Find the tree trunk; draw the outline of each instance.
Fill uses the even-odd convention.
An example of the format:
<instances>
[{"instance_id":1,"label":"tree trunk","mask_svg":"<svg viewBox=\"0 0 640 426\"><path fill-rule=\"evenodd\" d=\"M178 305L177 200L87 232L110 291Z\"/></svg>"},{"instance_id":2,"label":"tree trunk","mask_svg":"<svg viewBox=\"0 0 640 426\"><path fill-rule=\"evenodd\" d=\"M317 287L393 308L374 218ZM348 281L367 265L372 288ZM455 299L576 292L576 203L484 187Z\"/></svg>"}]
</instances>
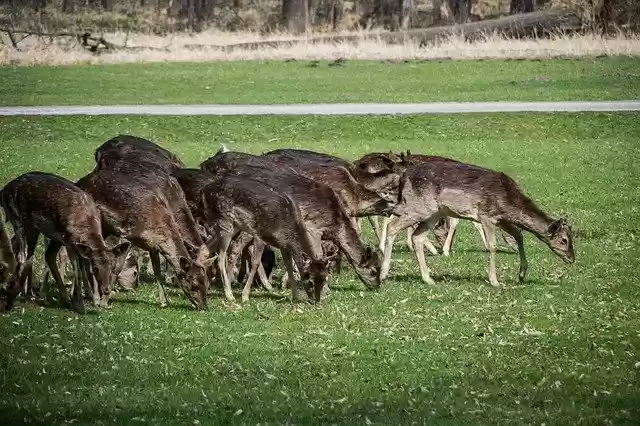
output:
<instances>
[{"instance_id":1,"label":"tree trunk","mask_svg":"<svg viewBox=\"0 0 640 426\"><path fill-rule=\"evenodd\" d=\"M400 27L404 30L408 29L411 25L411 21L415 13L415 9L414 0L400 0L400 12L401 16L400 21Z\"/></svg>"},{"instance_id":2,"label":"tree trunk","mask_svg":"<svg viewBox=\"0 0 640 426\"><path fill-rule=\"evenodd\" d=\"M284 25L288 31L294 34L301 34L306 32L308 28L309 14L308 0L283 0L283 8L282 13Z\"/></svg>"},{"instance_id":3,"label":"tree trunk","mask_svg":"<svg viewBox=\"0 0 640 426\"><path fill-rule=\"evenodd\" d=\"M510 14L525 13L533 12L534 8L534 0L511 0L510 7Z\"/></svg>"},{"instance_id":4,"label":"tree trunk","mask_svg":"<svg viewBox=\"0 0 640 426\"><path fill-rule=\"evenodd\" d=\"M459 24L465 22L469 19L471 10L471 0L448 0L449 6L452 13L454 22Z\"/></svg>"}]
</instances>

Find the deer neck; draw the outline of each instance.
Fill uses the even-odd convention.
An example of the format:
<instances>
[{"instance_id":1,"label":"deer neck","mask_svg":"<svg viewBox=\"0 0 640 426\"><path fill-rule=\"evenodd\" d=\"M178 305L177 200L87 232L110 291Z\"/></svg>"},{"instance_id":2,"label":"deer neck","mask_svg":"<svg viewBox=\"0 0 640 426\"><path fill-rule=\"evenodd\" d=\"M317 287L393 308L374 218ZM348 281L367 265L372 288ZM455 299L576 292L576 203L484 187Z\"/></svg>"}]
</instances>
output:
<instances>
[{"instance_id":1,"label":"deer neck","mask_svg":"<svg viewBox=\"0 0 640 426\"><path fill-rule=\"evenodd\" d=\"M528 208L522 209L518 215L514 224L523 229L533 234L541 240L548 241L547 232L549 226L553 220L544 212L534 205L532 203Z\"/></svg>"}]
</instances>

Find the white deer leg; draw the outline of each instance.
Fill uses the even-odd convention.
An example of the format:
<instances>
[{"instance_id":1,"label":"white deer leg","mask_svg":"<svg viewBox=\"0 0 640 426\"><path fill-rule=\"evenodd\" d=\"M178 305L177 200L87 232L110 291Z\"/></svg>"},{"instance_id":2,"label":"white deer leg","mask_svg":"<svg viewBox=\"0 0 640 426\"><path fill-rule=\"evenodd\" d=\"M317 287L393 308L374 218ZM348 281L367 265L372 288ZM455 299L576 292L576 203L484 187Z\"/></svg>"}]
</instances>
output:
<instances>
[{"instance_id":1,"label":"white deer leg","mask_svg":"<svg viewBox=\"0 0 640 426\"><path fill-rule=\"evenodd\" d=\"M408 227L414 225L417 221L415 218L406 216L395 216L389 219L388 226L385 227L386 240L384 246L384 252L380 275L380 280L384 280L388 276L390 265L394 241L397 234Z\"/></svg>"},{"instance_id":2,"label":"white deer leg","mask_svg":"<svg viewBox=\"0 0 640 426\"><path fill-rule=\"evenodd\" d=\"M242 302L248 302L251 289L256 273L258 269L261 264L261 257L265 247L264 243L256 241L256 239L254 239L253 247L250 248L251 252L251 256L250 271L247 278L246 283L243 289L242 296Z\"/></svg>"},{"instance_id":3,"label":"white deer leg","mask_svg":"<svg viewBox=\"0 0 640 426\"><path fill-rule=\"evenodd\" d=\"M439 219L437 214L425 221L422 221L414 232L412 237L413 241L415 254L418 262L422 279L425 283L432 285L436 284L432 278L431 278L429 269L427 266L424 253L423 246L427 240L427 232L436 224Z\"/></svg>"},{"instance_id":4,"label":"white deer leg","mask_svg":"<svg viewBox=\"0 0 640 426\"><path fill-rule=\"evenodd\" d=\"M386 244L388 243L387 238L388 229L391 218L389 217L384 217L383 220L380 230L380 246L379 244L380 251L384 253L386 249Z\"/></svg>"},{"instance_id":5,"label":"white deer leg","mask_svg":"<svg viewBox=\"0 0 640 426\"><path fill-rule=\"evenodd\" d=\"M411 227L407 228L407 246L409 250L410 251L414 251L414 246L412 242L412 238L413 232L418 228L414 227Z\"/></svg>"},{"instance_id":6,"label":"white deer leg","mask_svg":"<svg viewBox=\"0 0 640 426\"><path fill-rule=\"evenodd\" d=\"M447 218L449 224L449 228L442 250L443 255L446 257L450 256L451 247L456 230L459 223L459 219L454 217Z\"/></svg>"},{"instance_id":7,"label":"white deer leg","mask_svg":"<svg viewBox=\"0 0 640 426\"><path fill-rule=\"evenodd\" d=\"M482 228L487 242L489 253L489 267L488 274L489 282L492 286L496 287L500 287L500 284L497 278L496 261L496 224L491 223L489 219L482 219Z\"/></svg>"},{"instance_id":8,"label":"white deer leg","mask_svg":"<svg viewBox=\"0 0 640 426\"><path fill-rule=\"evenodd\" d=\"M485 231L483 230L483 226L481 223L477 222L473 222L473 224L476 229L480 235L481 238L484 246L486 250L489 250L489 245L487 239L485 235Z\"/></svg>"}]
</instances>

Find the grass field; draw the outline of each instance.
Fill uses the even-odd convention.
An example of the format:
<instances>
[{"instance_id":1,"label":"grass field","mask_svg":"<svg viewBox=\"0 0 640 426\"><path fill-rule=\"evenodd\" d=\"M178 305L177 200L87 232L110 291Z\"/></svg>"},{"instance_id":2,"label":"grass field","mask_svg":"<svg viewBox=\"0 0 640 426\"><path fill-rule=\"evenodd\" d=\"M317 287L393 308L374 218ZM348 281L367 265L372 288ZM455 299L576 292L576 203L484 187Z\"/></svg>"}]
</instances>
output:
<instances>
[{"instance_id":1,"label":"grass field","mask_svg":"<svg viewBox=\"0 0 640 426\"><path fill-rule=\"evenodd\" d=\"M640 98L640 57L616 57L611 58L535 61L415 61L392 63L381 61L344 61L341 66L331 66L332 62L324 61L316 63L307 61L265 61L131 64L88 66L32 67L0 67L0 105L32 105L206 103L243 104L338 102L392 102L534 100L547 101L576 100L612 100Z\"/></svg>"},{"instance_id":2,"label":"grass field","mask_svg":"<svg viewBox=\"0 0 640 426\"><path fill-rule=\"evenodd\" d=\"M486 255L472 226L461 224L451 258L428 257L438 284L432 288L422 283L414 260L398 240L390 278L379 292L367 292L350 271L336 277L332 294L321 306L291 305L282 293L272 297L257 293L250 304L237 311L224 308L220 294L212 295L208 312L192 312L182 294L171 292L169 309L159 309L153 284L145 285L135 294L118 294L110 310L79 315L53 307L45 308L20 302L12 313L0 316L0 423L79 424L543 424L638 424L640 401L640 291L637 275L639 201L640 114L508 114L423 117L275 118L247 117L211 118L0 118L0 185L26 170L45 170L76 179L93 168L93 149L116 133L130 133L158 140L193 166L212 154L223 140L233 149L257 153L277 147L303 147L354 158L368 151L408 149L451 156L505 171L516 179L537 202L552 214L566 216L576 232L576 265L566 266L530 234L525 237L530 266L528 281L517 286L517 254L499 254L499 276L508 287L498 291L485 284Z\"/></svg>"}]
</instances>

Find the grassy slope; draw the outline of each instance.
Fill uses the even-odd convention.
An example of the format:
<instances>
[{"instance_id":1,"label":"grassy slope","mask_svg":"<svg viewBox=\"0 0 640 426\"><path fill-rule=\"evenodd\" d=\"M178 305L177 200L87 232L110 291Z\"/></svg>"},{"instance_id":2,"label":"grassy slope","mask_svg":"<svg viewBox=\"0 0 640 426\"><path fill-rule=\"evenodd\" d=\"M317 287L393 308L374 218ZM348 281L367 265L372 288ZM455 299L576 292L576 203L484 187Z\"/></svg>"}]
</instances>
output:
<instances>
[{"instance_id":1,"label":"grassy slope","mask_svg":"<svg viewBox=\"0 0 640 426\"><path fill-rule=\"evenodd\" d=\"M331 298L319 307L293 306L282 299L256 294L251 304L236 312L223 307L219 294L214 296L206 313L191 312L183 296L173 291L168 309L159 310L153 286L147 285L136 295L118 295L111 310L79 317L67 311L21 303L10 315L0 316L0 422L6 424L26 421L49 424L75 419L81 424L143 422L173 424L278 423L403 424L430 422L453 424L631 424L640 414L639 369L633 365L640 360L638 327L640 293L637 278L638 175L640 114L519 115L515 114L392 118L128 118L0 119L0 184L28 169L50 170L75 179L91 169L93 148L119 131L158 139L193 166L216 150L218 141L233 138L232 148L256 153L282 146L306 147L351 158L370 150L406 149L443 154L500 169L512 175L547 211L567 216L576 231L577 264L567 268L530 234L525 238L531 267L526 284L516 285L517 255L499 254L500 277L509 287L499 292L484 284L486 257L471 225L461 224L452 258L428 257L439 284L432 288L421 283L415 262L399 240L391 276L380 293L366 292L349 271L338 277Z\"/></svg>"},{"instance_id":2,"label":"grassy slope","mask_svg":"<svg viewBox=\"0 0 640 426\"><path fill-rule=\"evenodd\" d=\"M347 61L343 67L331 67L324 61L317 67L310 67L307 61L281 62L252 62L164 63L126 65L0 68L0 105L104 104L219 103L226 104L261 103L364 102L380 101L394 102L523 100L569 100L632 99L640 97L640 58L615 57L594 59L539 61L450 61L416 62L392 64L375 61Z\"/></svg>"}]
</instances>

